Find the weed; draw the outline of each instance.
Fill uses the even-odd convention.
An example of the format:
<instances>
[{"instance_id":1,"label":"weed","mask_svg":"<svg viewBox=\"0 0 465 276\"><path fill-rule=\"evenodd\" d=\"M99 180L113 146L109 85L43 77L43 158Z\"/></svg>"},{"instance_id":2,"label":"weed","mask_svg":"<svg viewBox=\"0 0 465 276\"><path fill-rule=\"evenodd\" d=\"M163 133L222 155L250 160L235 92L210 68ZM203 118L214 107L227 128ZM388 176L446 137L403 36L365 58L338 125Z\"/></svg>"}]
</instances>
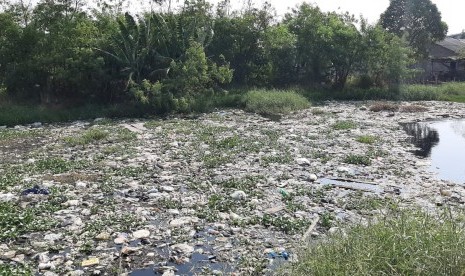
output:
<instances>
[{"instance_id":1,"label":"weed","mask_svg":"<svg viewBox=\"0 0 465 276\"><path fill-rule=\"evenodd\" d=\"M231 179L218 183L219 186L229 189L241 190L254 191L258 182L263 180L265 178L262 176L247 176L247 177L240 179Z\"/></svg>"},{"instance_id":2,"label":"weed","mask_svg":"<svg viewBox=\"0 0 465 276\"><path fill-rule=\"evenodd\" d=\"M292 155L288 152L287 152L283 154L265 156L261 157L261 161L262 165L267 166L270 164L288 164L293 160Z\"/></svg>"},{"instance_id":3,"label":"weed","mask_svg":"<svg viewBox=\"0 0 465 276\"><path fill-rule=\"evenodd\" d=\"M137 134L125 128L118 128L116 131L117 138L116 136L117 141L123 142L126 141L131 141L136 139L137 138Z\"/></svg>"},{"instance_id":4,"label":"weed","mask_svg":"<svg viewBox=\"0 0 465 276\"><path fill-rule=\"evenodd\" d=\"M256 217L252 219L251 224L260 224L266 227L273 227L287 234L293 234L301 231L306 228L309 224L309 220L299 219L294 219L287 217L279 216L275 216L266 214L261 217Z\"/></svg>"},{"instance_id":5,"label":"weed","mask_svg":"<svg viewBox=\"0 0 465 276\"><path fill-rule=\"evenodd\" d=\"M114 174L118 176L122 176L136 178L140 178L149 171L147 167L145 166L136 166L138 167L128 166L130 167L125 167L115 170Z\"/></svg>"},{"instance_id":6,"label":"weed","mask_svg":"<svg viewBox=\"0 0 465 276\"><path fill-rule=\"evenodd\" d=\"M369 135L363 135L356 138L357 143L358 142L366 144L374 144L377 140L378 142L378 137Z\"/></svg>"},{"instance_id":7,"label":"weed","mask_svg":"<svg viewBox=\"0 0 465 276\"><path fill-rule=\"evenodd\" d=\"M47 218L47 214L60 209L59 204L62 201L56 201L52 200L35 206L21 207L11 202L0 202L0 241L9 239L13 239L23 234L36 231L43 231L48 230L57 225L55 220Z\"/></svg>"},{"instance_id":8,"label":"weed","mask_svg":"<svg viewBox=\"0 0 465 276\"><path fill-rule=\"evenodd\" d=\"M160 200L157 201L158 205L166 209L179 209L183 206L182 205L180 200L176 200L164 198Z\"/></svg>"},{"instance_id":9,"label":"weed","mask_svg":"<svg viewBox=\"0 0 465 276\"><path fill-rule=\"evenodd\" d=\"M109 132L102 130L98 128L91 128L83 133L82 135L77 136L65 137L64 140L67 144L74 146L79 145L85 145L99 141L103 140L109 136Z\"/></svg>"},{"instance_id":10,"label":"weed","mask_svg":"<svg viewBox=\"0 0 465 276\"><path fill-rule=\"evenodd\" d=\"M144 223L135 215L131 213L120 213L116 214L112 213L107 213L92 221L85 224L84 232L86 232L92 237L94 237L96 233L99 233L108 229L117 232L128 232L132 231Z\"/></svg>"},{"instance_id":11,"label":"weed","mask_svg":"<svg viewBox=\"0 0 465 276\"><path fill-rule=\"evenodd\" d=\"M0 262L0 275L4 276L11 275L12 275L33 276L32 269L26 265L19 264L17 263L13 265L14 264L5 264Z\"/></svg>"},{"instance_id":12,"label":"weed","mask_svg":"<svg viewBox=\"0 0 465 276\"><path fill-rule=\"evenodd\" d=\"M231 149L239 146L242 142L238 135L235 135L231 137L227 137L215 143L217 148L220 149Z\"/></svg>"},{"instance_id":13,"label":"weed","mask_svg":"<svg viewBox=\"0 0 465 276\"><path fill-rule=\"evenodd\" d=\"M371 160L369 156L365 155L348 154L344 159L343 162L350 164L359 165L363 165L367 166L371 165Z\"/></svg>"},{"instance_id":14,"label":"weed","mask_svg":"<svg viewBox=\"0 0 465 276\"><path fill-rule=\"evenodd\" d=\"M330 155L324 152L318 151L316 151L312 153L313 158L315 159L319 159L321 163L326 163L332 159Z\"/></svg>"},{"instance_id":15,"label":"weed","mask_svg":"<svg viewBox=\"0 0 465 276\"><path fill-rule=\"evenodd\" d=\"M299 262L294 264L287 275L426 275L461 275L465 270L465 226L463 212L459 210L457 214L444 210L435 215L417 210L407 210L391 209L384 215L366 225L356 225L349 228L343 233L333 235L329 238L313 244L299 254Z\"/></svg>"},{"instance_id":16,"label":"weed","mask_svg":"<svg viewBox=\"0 0 465 276\"><path fill-rule=\"evenodd\" d=\"M213 155L206 155L202 157L202 160L204 164L207 168L215 168L228 163L232 160L231 156L225 155L220 156L211 154Z\"/></svg>"},{"instance_id":17,"label":"weed","mask_svg":"<svg viewBox=\"0 0 465 276\"><path fill-rule=\"evenodd\" d=\"M215 210L220 212L224 212L235 211L235 210L240 204L241 203L231 198L222 196L220 195L213 195L209 197L208 202L208 206L211 210Z\"/></svg>"},{"instance_id":18,"label":"weed","mask_svg":"<svg viewBox=\"0 0 465 276\"><path fill-rule=\"evenodd\" d=\"M34 137L41 135L45 132L44 131L38 130L26 130L6 129L0 129L0 142L5 141L6 141L25 138Z\"/></svg>"},{"instance_id":19,"label":"weed","mask_svg":"<svg viewBox=\"0 0 465 276\"><path fill-rule=\"evenodd\" d=\"M207 206L201 206L198 205L194 206L194 209L197 217L201 219L205 219L208 222L214 222L218 221L219 216L217 210L211 209Z\"/></svg>"},{"instance_id":20,"label":"weed","mask_svg":"<svg viewBox=\"0 0 465 276\"><path fill-rule=\"evenodd\" d=\"M299 210L305 210L305 206L301 203L295 201L295 194L283 194L282 199L286 206L286 209L293 213Z\"/></svg>"},{"instance_id":21,"label":"weed","mask_svg":"<svg viewBox=\"0 0 465 276\"><path fill-rule=\"evenodd\" d=\"M330 212L325 212L321 215L320 220L320 225L323 227L328 229L332 227L334 219L335 219L334 214L333 214Z\"/></svg>"},{"instance_id":22,"label":"weed","mask_svg":"<svg viewBox=\"0 0 465 276\"><path fill-rule=\"evenodd\" d=\"M80 162L76 161L68 161L60 158L52 157L49 158L38 160L32 165L33 170L40 173L49 172L53 174L58 174L67 172L71 170L84 168L88 165L83 161Z\"/></svg>"},{"instance_id":23,"label":"weed","mask_svg":"<svg viewBox=\"0 0 465 276\"><path fill-rule=\"evenodd\" d=\"M338 121L334 124L332 126L333 129L338 130L347 130L356 128L357 126L355 122L347 120L343 121Z\"/></svg>"},{"instance_id":24,"label":"weed","mask_svg":"<svg viewBox=\"0 0 465 276\"><path fill-rule=\"evenodd\" d=\"M346 200L341 204L344 206L344 209L351 210L360 210L369 211L379 209L389 204L388 200L379 197L364 195L363 192L357 192L352 195Z\"/></svg>"},{"instance_id":25,"label":"weed","mask_svg":"<svg viewBox=\"0 0 465 276\"><path fill-rule=\"evenodd\" d=\"M19 168L14 167L10 167L0 173L0 190L16 185L20 182L21 178L20 177L20 173Z\"/></svg>"},{"instance_id":26,"label":"weed","mask_svg":"<svg viewBox=\"0 0 465 276\"><path fill-rule=\"evenodd\" d=\"M89 240L87 240L80 246L79 251L79 252L84 254L87 255L91 255L95 247L95 243L93 241Z\"/></svg>"}]
</instances>

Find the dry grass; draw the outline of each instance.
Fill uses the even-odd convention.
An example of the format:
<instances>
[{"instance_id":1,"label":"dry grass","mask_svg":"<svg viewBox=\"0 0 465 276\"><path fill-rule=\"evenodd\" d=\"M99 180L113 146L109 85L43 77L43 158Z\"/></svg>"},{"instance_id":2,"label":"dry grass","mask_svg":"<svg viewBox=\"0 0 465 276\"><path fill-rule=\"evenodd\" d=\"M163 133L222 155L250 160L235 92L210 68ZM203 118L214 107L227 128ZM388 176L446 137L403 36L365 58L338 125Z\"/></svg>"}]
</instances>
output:
<instances>
[{"instance_id":1,"label":"dry grass","mask_svg":"<svg viewBox=\"0 0 465 276\"><path fill-rule=\"evenodd\" d=\"M369 107L369 110L375 112L387 111L394 112L399 110L399 105L397 104L386 102L376 102Z\"/></svg>"},{"instance_id":2,"label":"dry grass","mask_svg":"<svg viewBox=\"0 0 465 276\"><path fill-rule=\"evenodd\" d=\"M428 108L425 107L420 105L404 105L406 106L401 106L399 110L400 112L411 113L424 112L428 111Z\"/></svg>"},{"instance_id":3,"label":"dry grass","mask_svg":"<svg viewBox=\"0 0 465 276\"><path fill-rule=\"evenodd\" d=\"M370 111L375 112L380 112L384 111L391 112L398 112L396 111L408 113L424 112L429 110L425 107L420 105L402 105L404 106L395 103L385 102L377 102L372 104L369 108Z\"/></svg>"}]
</instances>

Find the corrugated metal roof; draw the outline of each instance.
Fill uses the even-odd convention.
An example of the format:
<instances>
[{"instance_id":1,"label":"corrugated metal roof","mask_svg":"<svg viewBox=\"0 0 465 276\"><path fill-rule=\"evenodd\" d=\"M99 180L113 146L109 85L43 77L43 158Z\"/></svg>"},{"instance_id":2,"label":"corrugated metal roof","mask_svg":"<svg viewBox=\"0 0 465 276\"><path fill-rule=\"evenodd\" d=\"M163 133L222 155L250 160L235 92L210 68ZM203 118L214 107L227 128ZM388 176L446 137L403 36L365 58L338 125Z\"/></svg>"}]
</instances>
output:
<instances>
[{"instance_id":1,"label":"corrugated metal roof","mask_svg":"<svg viewBox=\"0 0 465 276\"><path fill-rule=\"evenodd\" d=\"M447 49L452 51L457 54L459 54L463 52L461 51L465 51L465 39L457 39L448 37L443 40L444 41L437 42L437 44Z\"/></svg>"}]
</instances>

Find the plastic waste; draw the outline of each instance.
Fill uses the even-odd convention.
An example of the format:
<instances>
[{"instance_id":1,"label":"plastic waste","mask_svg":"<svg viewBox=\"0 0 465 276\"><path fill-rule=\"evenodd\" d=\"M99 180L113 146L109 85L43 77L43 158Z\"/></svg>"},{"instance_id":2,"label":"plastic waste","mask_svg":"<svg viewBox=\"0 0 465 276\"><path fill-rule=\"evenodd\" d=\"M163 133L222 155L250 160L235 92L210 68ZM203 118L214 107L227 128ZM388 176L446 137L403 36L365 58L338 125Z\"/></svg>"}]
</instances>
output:
<instances>
[{"instance_id":1,"label":"plastic waste","mask_svg":"<svg viewBox=\"0 0 465 276\"><path fill-rule=\"evenodd\" d=\"M85 267L97 265L99 264L99 259L97 258L91 258L89 259L83 260L81 264L82 267Z\"/></svg>"},{"instance_id":2,"label":"plastic waste","mask_svg":"<svg viewBox=\"0 0 465 276\"><path fill-rule=\"evenodd\" d=\"M22 195L37 194L48 195L50 194L49 190L45 188L41 188L37 185L36 185L32 188L30 188L25 190L20 194Z\"/></svg>"},{"instance_id":3,"label":"plastic waste","mask_svg":"<svg viewBox=\"0 0 465 276\"><path fill-rule=\"evenodd\" d=\"M279 258L283 258L284 260L288 260L289 258L289 253L285 251L279 252L281 253L277 253L273 251L267 254L268 256L269 257L273 259Z\"/></svg>"},{"instance_id":4,"label":"plastic waste","mask_svg":"<svg viewBox=\"0 0 465 276\"><path fill-rule=\"evenodd\" d=\"M289 194L285 189L281 188L280 187L279 192L283 197L285 197L289 196Z\"/></svg>"}]
</instances>

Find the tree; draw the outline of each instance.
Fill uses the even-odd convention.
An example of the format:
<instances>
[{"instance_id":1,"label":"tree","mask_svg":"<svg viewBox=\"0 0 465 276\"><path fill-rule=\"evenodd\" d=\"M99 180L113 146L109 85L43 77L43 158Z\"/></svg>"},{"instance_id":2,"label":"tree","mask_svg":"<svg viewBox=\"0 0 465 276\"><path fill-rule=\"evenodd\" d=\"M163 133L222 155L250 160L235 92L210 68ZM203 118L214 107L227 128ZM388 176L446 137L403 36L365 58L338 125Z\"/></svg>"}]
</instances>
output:
<instances>
[{"instance_id":1,"label":"tree","mask_svg":"<svg viewBox=\"0 0 465 276\"><path fill-rule=\"evenodd\" d=\"M293 10L292 13L286 14L284 23L288 25L290 30L296 37L296 65L298 69L298 76L302 83L310 84L323 82L326 78L326 73L330 62L324 52L326 50L323 42L324 34L319 32L324 26L324 14L318 7L305 3Z\"/></svg>"},{"instance_id":2,"label":"tree","mask_svg":"<svg viewBox=\"0 0 465 276\"><path fill-rule=\"evenodd\" d=\"M381 25L388 31L400 37L405 37L410 47L414 49L417 57L425 57L428 53L428 48L431 43L444 39L447 33L448 28L446 23L441 20L441 14L436 5L431 2L431 0L391 0L388 8L381 16L380 21Z\"/></svg>"},{"instance_id":3,"label":"tree","mask_svg":"<svg viewBox=\"0 0 465 276\"><path fill-rule=\"evenodd\" d=\"M388 32L378 25L370 25L364 20L362 20L361 27L361 41L362 45L360 62L358 70L361 75L368 77L371 84L380 87L388 87L392 90L397 90L402 80L410 74L408 67L414 62L409 56L411 55L411 49L405 45L405 42L395 35Z\"/></svg>"},{"instance_id":4,"label":"tree","mask_svg":"<svg viewBox=\"0 0 465 276\"><path fill-rule=\"evenodd\" d=\"M331 82L334 88L341 89L343 88L349 75L353 72L356 67L356 63L360 61L360 34L355 26L356 20L348 14L324 13L317 7L304 3L296 10L291 14L287 14L285 22L289 25L289 29L296 37L297 65L303 82L309 84L318 84L322 82Z\"/></svg>"}]
</instances>

